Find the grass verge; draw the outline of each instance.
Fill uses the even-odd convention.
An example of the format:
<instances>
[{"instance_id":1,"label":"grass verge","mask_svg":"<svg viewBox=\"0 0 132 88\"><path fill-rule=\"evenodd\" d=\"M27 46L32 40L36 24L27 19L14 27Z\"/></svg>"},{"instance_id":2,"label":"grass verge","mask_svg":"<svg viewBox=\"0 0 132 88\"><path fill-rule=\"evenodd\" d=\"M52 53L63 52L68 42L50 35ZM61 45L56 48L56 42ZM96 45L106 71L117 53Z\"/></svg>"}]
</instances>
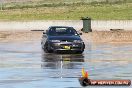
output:
<instances>
[{"instance_id":1,"label":"grass verge","mask_svg":"<svg viewBox=\"0 0 132 88\"><path fill-rule=\"evenodd\" d=\"M95 20L132 20L132 3L108 3L110 4L99 2L101 3L93 2L89 4L80 2L82 3L77 3L67 4L63 3L55 4L41 4L29 5L21 6L19 5L15 7L16 6L8 6L8 9L7 7L3 10L0 11L0 19L3 20L78 20L82 17L84 16L88 16Z\"/></svg>"}]
</instances>

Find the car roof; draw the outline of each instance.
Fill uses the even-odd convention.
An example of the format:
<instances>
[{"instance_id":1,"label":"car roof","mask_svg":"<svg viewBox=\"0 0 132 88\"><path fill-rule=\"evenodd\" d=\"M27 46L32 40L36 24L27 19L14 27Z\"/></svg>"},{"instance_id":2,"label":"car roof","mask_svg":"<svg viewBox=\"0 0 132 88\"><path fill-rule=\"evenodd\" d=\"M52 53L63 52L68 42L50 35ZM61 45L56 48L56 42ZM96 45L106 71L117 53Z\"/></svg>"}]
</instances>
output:
<instances>
[{"instance_id":1,"label":"car roof","mask_svg":"<svg viewBox=\"0 0 132 88\"><path fill-rule=\"evenodd\" d=\"M69 26L50 26L50 28L53 27L61 27L72 28Z\"/></svg>"}]
</instances>

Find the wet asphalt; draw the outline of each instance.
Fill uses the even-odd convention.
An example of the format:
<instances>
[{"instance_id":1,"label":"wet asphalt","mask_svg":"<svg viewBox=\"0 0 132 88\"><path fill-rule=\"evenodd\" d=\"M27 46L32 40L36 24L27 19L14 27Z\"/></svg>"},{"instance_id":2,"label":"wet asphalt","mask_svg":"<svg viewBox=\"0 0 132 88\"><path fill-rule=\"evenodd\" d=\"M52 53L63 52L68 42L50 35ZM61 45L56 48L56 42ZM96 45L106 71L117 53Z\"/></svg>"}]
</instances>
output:
<instances>
[{"instance_id":1,"label":"wet asphalt","mask_svg":"<svg viewBox=\"0 0 132 88\"><path fill-rule=\"evenodd\" d=\"M22 41L20 42L0 42L0 88L56 88L81 88L81 86L79 83L78 79L81 75L81 68L84 67L86 71L88 71L90 80L91 79L128 79L132 80L132 44L111 44L107 43L99 44L90 43L90 42L86 44L86 48L83 54L50 54L44 53L42 49L41 48L40 41ZM126 88L126 87L108 87L109 88ZM90 88L98 88L97 86L92 86L94 87L87 87ZM101 88L107 88L102 86L103 87L98 87ZM132 86L127 87L128 88L131 88Z\"/></svg>"}]
</instances>

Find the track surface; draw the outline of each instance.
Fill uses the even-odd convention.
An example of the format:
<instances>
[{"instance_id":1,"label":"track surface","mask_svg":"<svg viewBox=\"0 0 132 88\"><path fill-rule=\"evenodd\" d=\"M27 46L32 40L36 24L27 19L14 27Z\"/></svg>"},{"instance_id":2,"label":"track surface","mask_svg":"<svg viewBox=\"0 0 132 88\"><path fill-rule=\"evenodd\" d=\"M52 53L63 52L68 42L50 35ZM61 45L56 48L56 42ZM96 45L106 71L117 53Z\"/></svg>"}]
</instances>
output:
<instances>
[{"instance_id":1,"label":"track surface","mask_svg":"<svg viewBox=\"0 0 132 88\"><path fill-rule=\"evenodd\" d=\"M89 42L86 43L86 48L84 53L82 54L72 54L74 55L68 54L48 54L44 53L41 49L40 41L35 40L37 41L28 41L14 42L8 41L4 42L0 42L0 88L56 88L54 87L61 88L74 88L81 87L78 81L78 77L80 77L81 73L81 68L84 67L89 73L89 78L94 79L131 79L132 81L132 69L131 71L132 63L132 45L130 44L110 44L106 43L100 44L92 44ZM93 88L97 88L95 87L90 87ZM132 86L128 87L129 88ZM113 88L115 87L110 87Z\"/></svg>"}]
</instances>

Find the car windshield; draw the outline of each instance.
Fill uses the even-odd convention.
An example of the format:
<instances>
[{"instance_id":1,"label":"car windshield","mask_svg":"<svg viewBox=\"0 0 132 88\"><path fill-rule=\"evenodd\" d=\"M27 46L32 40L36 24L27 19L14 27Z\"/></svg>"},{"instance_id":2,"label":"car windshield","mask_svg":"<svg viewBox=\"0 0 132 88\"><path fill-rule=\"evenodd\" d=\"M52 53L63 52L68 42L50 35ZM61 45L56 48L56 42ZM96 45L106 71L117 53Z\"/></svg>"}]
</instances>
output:
<instances>
[{"instance_id":1,"label":"car windshield","mask_svg":"<svg viewBox=\"0 0 132 88\"><path fill-rule=\"evenodd\" d=\"M75 29L71 27L52 27L51 29L50 27L49 34L50 35L54 36L65 35L77 35L77 33Z\"/></svg>"}]
</instances>

